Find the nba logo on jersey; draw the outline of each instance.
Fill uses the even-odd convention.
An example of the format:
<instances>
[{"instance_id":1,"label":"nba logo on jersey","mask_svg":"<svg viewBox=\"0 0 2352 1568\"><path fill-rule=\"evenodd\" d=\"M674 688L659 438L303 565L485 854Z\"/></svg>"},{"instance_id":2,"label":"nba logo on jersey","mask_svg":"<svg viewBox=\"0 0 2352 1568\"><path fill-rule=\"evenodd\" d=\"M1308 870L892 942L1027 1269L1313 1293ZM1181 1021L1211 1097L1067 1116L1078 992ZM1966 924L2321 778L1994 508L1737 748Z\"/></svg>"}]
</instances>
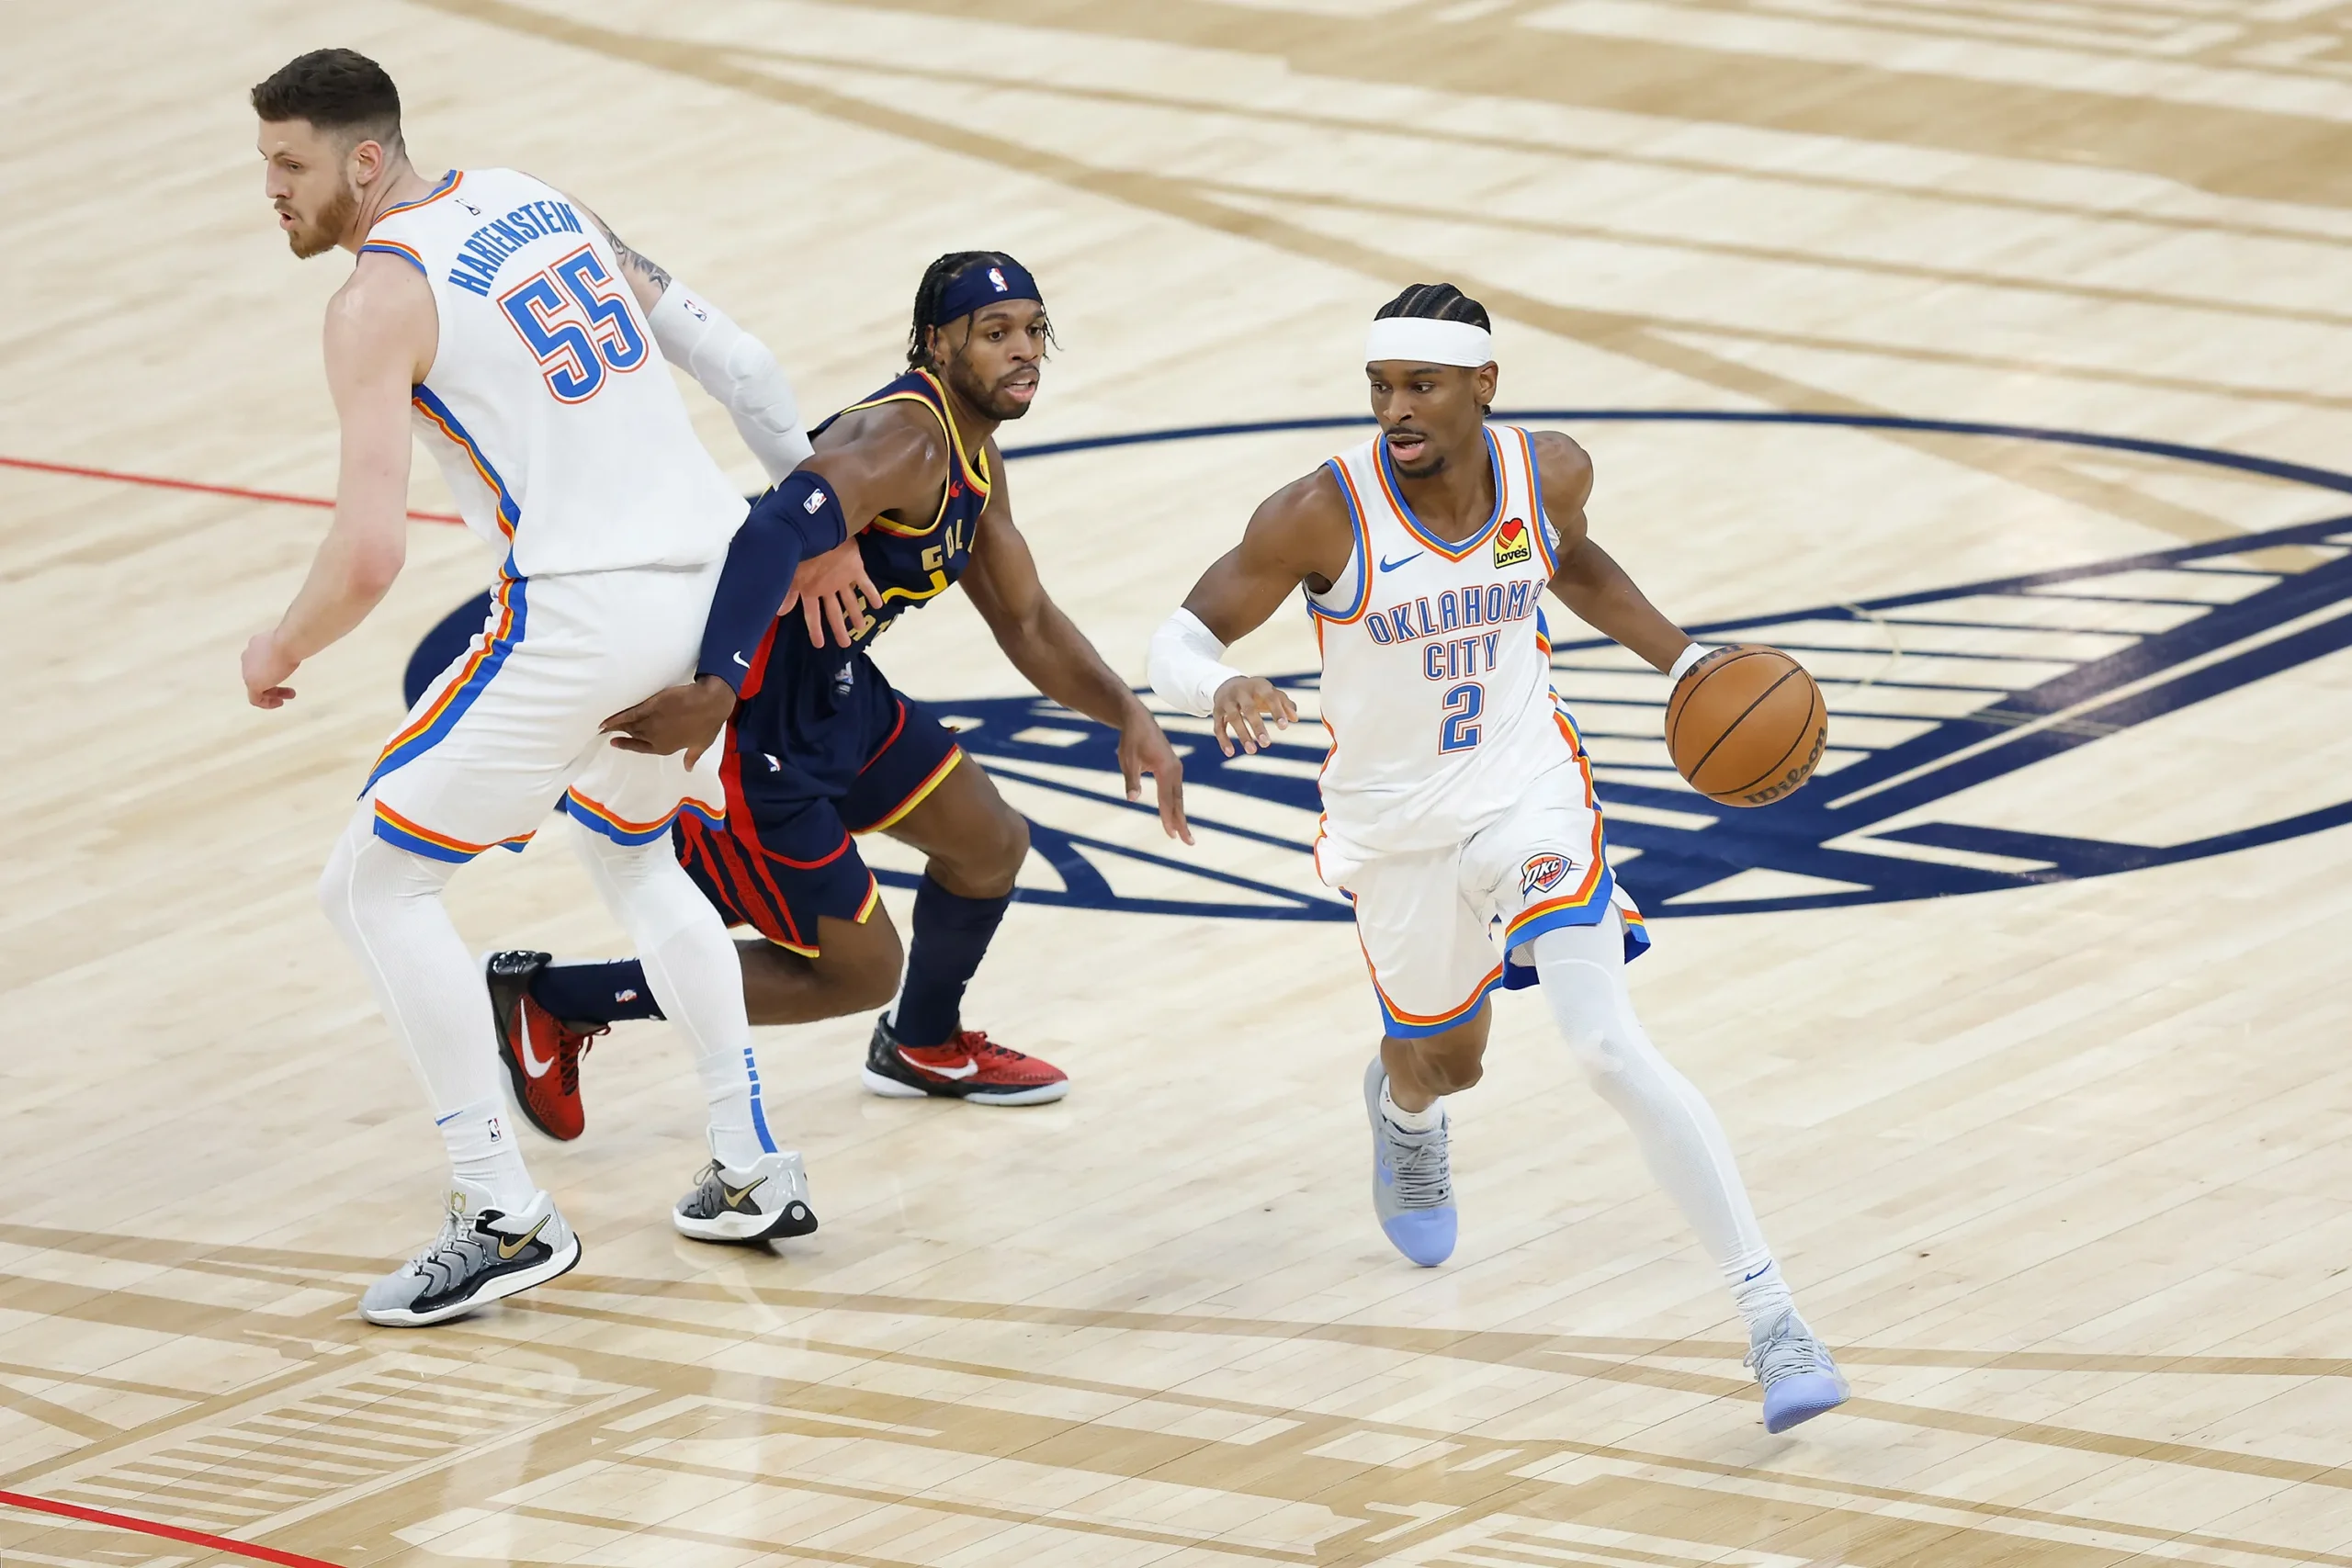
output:
<instances>
[{"instance_id":1,"label":"nba logo on jersey","mask_svg":"<svg viewBox=\"0 0 2352 1568\"><path fill-rule=\"evenodd\" d=\"M1522 894L1548 892L1562 881L1571 868L1570 862L1560 854L1546 852L1531 856L1523 863L1521 873L1521 890Z\"/></svg>"},{"instance_id":2,"label":"nba logo on jersey","mask_svg":"<svg viewBox=\"0 0 2352 1568\"><path fill-rule=\"evenodd\" d=\"M1505 522L1496 534L1493 547L1493 565L1498 568L1524 563L1532 559L1532 536L1526 524L1521 519L1513 518Z\"/></svg>"}]
</instances>

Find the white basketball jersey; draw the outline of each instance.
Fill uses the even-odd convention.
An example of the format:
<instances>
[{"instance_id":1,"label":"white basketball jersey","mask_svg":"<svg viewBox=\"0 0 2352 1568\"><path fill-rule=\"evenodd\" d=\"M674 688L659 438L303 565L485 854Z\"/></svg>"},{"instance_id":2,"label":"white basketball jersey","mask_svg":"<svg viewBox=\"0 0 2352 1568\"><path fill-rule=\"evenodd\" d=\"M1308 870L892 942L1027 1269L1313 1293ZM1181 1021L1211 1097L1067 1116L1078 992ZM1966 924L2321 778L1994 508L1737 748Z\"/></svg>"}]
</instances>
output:
<instances>
[{"instance_id":1,"label":"white basketball jersey","mask_svg":"<svg viewBox=\"0 0 2352 1568\"><path fill-rule=\"evenodd\" d=\"M401 257L423 272L438 309L438 348L425 381L413 389L413 414L471 530L508 554L507 571L523 576L705 563L721 558L748 508L692 431L682 400L601 231L556 189L514 170L451 171L426 197L385 211L360 249Z\"/></svg>"},{"instance_id":2,"label":"white basketball jersey","mask_svg":"<svg viewBox=\"0 0 2352 1568\"><path fill-rule=\"evenodd\" d=\"M1494 514L1469 538L1449 543L1421 525L1404 499L1382 442L1377 437L1329 462L1351 511L1355 542L1351 563L1329 591L1308 596L1322 651L1321 705L1332 747L1320 778L1326 832L1350 858L1430 850L1462 843L1513 806L1538 774L1572 759L1575 748L1556 708L1539 604L1555 566L1556 536L1543 512L1532 444L1519 428L1488 424L1485 434L1497 500Z\"/></svg>"}]
</instances>

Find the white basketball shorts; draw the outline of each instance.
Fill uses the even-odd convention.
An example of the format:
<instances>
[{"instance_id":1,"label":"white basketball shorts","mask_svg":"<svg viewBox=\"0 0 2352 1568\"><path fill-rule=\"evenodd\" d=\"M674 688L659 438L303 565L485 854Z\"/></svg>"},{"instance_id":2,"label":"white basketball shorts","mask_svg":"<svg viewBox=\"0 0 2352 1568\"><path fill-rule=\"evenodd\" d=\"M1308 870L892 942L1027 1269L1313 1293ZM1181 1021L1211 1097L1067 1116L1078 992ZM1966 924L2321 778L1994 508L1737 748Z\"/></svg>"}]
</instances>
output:
<instances>
[{"instance_id":1,"label":"white basketball shorts","mask_svg":"<svg viewBox=\"0 0 2352 1568\"><path fill-rule=\"evenodd\" d=\"M519 850L558 807L588 827L627 845L649 842L664 834L682 807L715 822L724 818L723 746L712 746L690 774L679 753L657 758L616 750L598 728L603 720L666 687L691 681L721 562L689 568L651 568L501 580L482 631L424 694L377 760L360 796L374 801L375 832L387 841L434 859L462 863L495 845Z\"/></svg>"},{"instance_id":2,"label":"white basketball shorts","mask_svg":"<svg viewBox=\"0 0 2352 1568\"><path fill-rule=\"evenodd\" d=\"M1321 880L1349 897L1388 1036L1417 1037L1442 1032L1470 1019L1497 985L1517 989L1537 982L1524 945L1552 928L1600 923L1612 905L1622 914L1629 960L1650 942L1640 911L1613 878L1605 858L1602 820L1580 756L1538 774L1517 802L1459 846L1412 853L1356 856L1328 836L1317 845L1316 860Z\"/></svg>"}]
</instances>

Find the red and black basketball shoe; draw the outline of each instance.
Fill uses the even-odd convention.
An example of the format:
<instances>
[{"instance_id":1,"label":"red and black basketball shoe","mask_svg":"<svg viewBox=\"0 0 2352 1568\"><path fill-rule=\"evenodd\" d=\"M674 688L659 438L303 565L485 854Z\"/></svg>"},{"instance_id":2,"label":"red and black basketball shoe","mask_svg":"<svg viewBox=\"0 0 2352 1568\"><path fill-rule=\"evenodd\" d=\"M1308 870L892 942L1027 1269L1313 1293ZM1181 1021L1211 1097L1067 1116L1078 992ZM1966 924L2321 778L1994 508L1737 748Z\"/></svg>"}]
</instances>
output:
<instances>
[{"instance_id":1,"label":"red and black basketball shoe","mask_svg":"<svg viewBox=\"0 0 2352 1568\"><path fill-rule=\"evenodd\" d=\"M529 994L530 980L551 960L548 953L507 951L490 953L484 963L485 979L492 1008L500 1056L509 1075L515 1105L528 1122L543 1134L563 1142L578 1138L584 1128L584 1112L580 1094L579 1062L595 1038L608 1032L609 1025L582 1030L571 1026L542 1007Z\"/></svg>"},{"instance_id":2,"label":"red and black basketball shoe","mask_svg":"<svg viewBox=\"0 0 2352 1568\"><path fill-rule=\"evenodd\" d=\"M906 1047L894 1033L887 1014L877 1020L862 1078L871 1093L896 1098L934 1097L957 1099L982 1105L1020 1106L1057 1101L1069 1091L1068 1076L1048 1063L992 1043L982 1031L962 1031L939 1047Z\"/></svg>"}]
</instances>

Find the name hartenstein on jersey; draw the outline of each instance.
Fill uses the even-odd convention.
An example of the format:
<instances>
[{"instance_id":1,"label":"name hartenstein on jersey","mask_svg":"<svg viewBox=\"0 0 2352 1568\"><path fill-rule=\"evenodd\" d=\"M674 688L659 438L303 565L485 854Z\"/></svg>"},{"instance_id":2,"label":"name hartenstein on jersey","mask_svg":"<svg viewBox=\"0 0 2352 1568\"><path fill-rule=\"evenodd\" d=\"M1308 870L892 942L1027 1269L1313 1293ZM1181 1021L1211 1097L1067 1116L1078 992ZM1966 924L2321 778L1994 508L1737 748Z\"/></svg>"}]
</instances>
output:
<instances>
[{"instance_id":1,"label":"name hartenstein on jersey","mask_svg":"<svg viewBox=\"0 0 2352 1568\"><path fill-rule=\"evenodd\" d=\"M553 235L584 232L581 219L569 203L557 200L535 200L525 203L479 227L461 243L447 276L447 283L488 299L504 261L534 240ZM460 199L458 205L479 216L481 209Z\"/></svg>"}]
</instances>

